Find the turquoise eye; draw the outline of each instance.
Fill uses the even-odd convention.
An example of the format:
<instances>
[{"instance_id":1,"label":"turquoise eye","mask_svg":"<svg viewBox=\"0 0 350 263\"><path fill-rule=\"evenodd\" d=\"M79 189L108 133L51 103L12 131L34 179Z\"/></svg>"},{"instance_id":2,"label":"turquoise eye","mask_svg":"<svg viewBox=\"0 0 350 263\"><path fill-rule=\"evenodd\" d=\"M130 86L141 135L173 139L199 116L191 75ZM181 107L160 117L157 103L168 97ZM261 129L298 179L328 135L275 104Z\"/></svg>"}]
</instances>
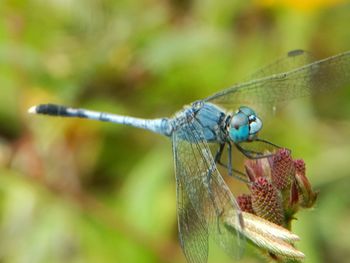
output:
<instances>
[{"instance_id":1,"label":"turquoise eye","mask_svg":"<svg viewBox=\"0 0 350 263\"><path fill-rule=\"evenodd\" d=\"M232 141L237 143L240 142L248 140L249 136L249 122L248 118L244 113L240 112L239 112L233 116L231 120L229 131L229 135Z\"/></svg>"},{"instance_id":2,"label":"turquoise eye","mask_svg":"<svg viewBox=\"0 0 350 263\"><path fill-rule=\"evenodd\" d=\"M255 111L250 108L245 106L241 106L239 109L239 112L241 112L245 114L245 115L249 117L254 116L255 118L256 114Z\"/></svg>"},{"instance_id":3,"label":"turquoise eye","mask_svg":"<svg viewBox=\"0 0 350 263\"><path fill-rule=\"evenodd\" d=\"M236 143L247 141L253 141L257 134L262 128L262 124L261 120L257 117L255 113L252 109L248 107L242 106L237 113L232 116L229 127L229 136L232 141Z\"/></svg>"},{"instance_id":4,"label":"turquoise eye","mask_svg":"<svg viewBox=\"0 0 350 263\"><path fill-rule=\"evenodd\" d=\"M256 117L253 115L251 115L248 117L249 121L250 122L252 122L256 121Z\"/></svg>"},{"instance_id":5,"label":"turquoise eye","mask_svg":"<svg viewBox=\"0 0 350 263\"><path fill-rule=\"evenodd\" d=\"M249 125L250 127L250 134L253 135L257 134L261 129L262 127L262 123L260 119L258 118L254 118L254 121L251 121Z\"/></svg>"}]
</instances>

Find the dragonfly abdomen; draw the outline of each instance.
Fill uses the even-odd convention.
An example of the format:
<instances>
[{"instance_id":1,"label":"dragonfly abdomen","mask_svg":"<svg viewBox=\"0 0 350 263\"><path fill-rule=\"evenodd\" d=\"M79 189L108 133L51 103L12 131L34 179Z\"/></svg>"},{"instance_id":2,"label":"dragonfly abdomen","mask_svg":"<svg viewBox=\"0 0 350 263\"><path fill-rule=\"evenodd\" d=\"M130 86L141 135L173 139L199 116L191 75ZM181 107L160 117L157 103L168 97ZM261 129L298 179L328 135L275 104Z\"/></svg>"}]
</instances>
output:
<instances>
[{"instance_id":1,"label":"dragonfly abdomen","mask_svg":"<svg viewBox=\"0 0 350 263\"><path fill-rule=\"evenodd\" d=\"M120 115L102 112L93 111L85 109L80 109L72 108L60 105L52 104L42 104L33 107L28 110L29 113L37 114L41 114L53 116L68 117L72 117L83 118L101 121L121 124L147 130L167 136L169 136L172 134L173 128L168 118L146 119L138 118Z\"/></svg>"}]
</instances>

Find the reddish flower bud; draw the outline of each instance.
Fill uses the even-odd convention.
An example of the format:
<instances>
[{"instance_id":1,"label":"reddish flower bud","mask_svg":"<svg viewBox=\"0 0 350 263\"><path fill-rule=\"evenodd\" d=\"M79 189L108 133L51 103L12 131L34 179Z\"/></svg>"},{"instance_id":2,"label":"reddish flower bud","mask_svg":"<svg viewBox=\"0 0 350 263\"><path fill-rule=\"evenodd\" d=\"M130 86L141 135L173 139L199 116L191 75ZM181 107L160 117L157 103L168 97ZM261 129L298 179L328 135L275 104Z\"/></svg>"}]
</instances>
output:
<instances>
[{"instance_id":1,"label":"reddish flower bud","mask_svg":"<svg viewBox=\"0 0 350 263\"><path fill-rule=\"evenodd\" d=\"M294 163L296 171L295 175L296 181L301 199L299 203L302 207L309 208L313 206L316 200L318 193L312 191L311 185L305 174L305 164L303 160L295 160Z\"/></svg>"},{"instance_id":2,"label":"reddish flower bud","mask_svg":"<svg viewBox=\"0 0 350 263\"><path fill-rule=\"evenodd\" d=\"M280 196L277 191L276 188L263 177L259 177L250 187L252 195L252 205L253 209L257 215L267 220L276 224L282 225L284 221L284 215Z\"/></svg>"},{"instance_id":3,"label":"reddish flower bud","mask_svg":"<svg viewBox=\"0 0 350 263\"><path fill-rule=\"evenodd\" d=\"M248 178L250 179L250 182L254 182L257 178L262 177L271 177L270 173L271 173L270 163L269 162L267 158L264 158L260 159L253 159L255 160L250 159L245 161L245 166Z\"/></svg>"},{"instance_id":4,"label":"reddish flower bud","mask_svg":"<svg viewBox=\"0 0 350 263\"><path fill-rule=\"evenodd\" d=\"M271 168L271 175L272 181L274 185L277 189L282 190L287 188L290 187L295 170L295 167L289 150L285 149L281 149L277 151L277 153L270 158Z\"/></svg>"},{"instance_id":5,"label":"reddish flower bud","mask_svg":"<svg viewBox=\"0 0 350 263\"><path fill-rule=\"evenodd\" d=\"M243 194L237 197L237 201L239 206L242 211L247 212L253 214L255 214L252 206L252 200L251 195L245 194Z\"/></svg>"},{"instance_id":6,"label":"reddish flower bud","mask_svg":"<svg viewBox=\"0 0 350 263\"><path fill-rule=\"evenodd\" d=\"M305 162L301 159L296 159L298 160L294 160L294 164L296 171L296 173L301 174L304 176L305 176L306 166L305 167Z\"/></svg>"},{"instance_id":7,"label":"reddish flower bud","mask_svg":"<svg viewBox=\"0 0 350 263\"><path fill-rule=\"evenodd\" d=\"M290 191L290 201L289 205L292 207L295 207L295 211L297 209L296 206L298 205L299 199L299 195L298 188L296 180L293 180Z\"/></svg>"},{"instance_id":8,"label":"reddish flower bud","mask_svg":"<svg viewBox=\"0 0 350 263\"><path fill-rule=\"evenodd\" d=\"M237 198L238 203L246 218L248 215L266 220L286 228L291 229L291 223L300 207L312 207L317 197L317 193L313 192L310 184L305 174L305 163L301 160L293 160L290 151L286 149L278 149L271 157L252 160L247 160L245 163L246 174L249 179L247 185L250 190L250 195L242 195ZM280 262L280 252L274 252L269 248L267 251L270 258ZM245 232L251 240L257 240L255 231L249 232L252 228ZM245 224L248 230L249 223L245 217ZM295 259L305 257L301 253ZM288 247L294 249L293 244ZM292 259L293 257L289 255L287 257ZM283 250L287 249L284 246Z\"/></svg>"},{"instance_id":9,"label":"reddish flower bud","mask_svg":"<svg viewBox=\"0 0 350 263\"><path fill-rule=\"evenodd\" d=\"M250 160L246 160L245 163L246 170L248 174L248 178L249 177L251 182L255 181L255 177L256 178L264 176L264 171L262 165L259 164L261 163L257 161L259 160L254 160L248 159Z\"/></svg>"}]
</instances>

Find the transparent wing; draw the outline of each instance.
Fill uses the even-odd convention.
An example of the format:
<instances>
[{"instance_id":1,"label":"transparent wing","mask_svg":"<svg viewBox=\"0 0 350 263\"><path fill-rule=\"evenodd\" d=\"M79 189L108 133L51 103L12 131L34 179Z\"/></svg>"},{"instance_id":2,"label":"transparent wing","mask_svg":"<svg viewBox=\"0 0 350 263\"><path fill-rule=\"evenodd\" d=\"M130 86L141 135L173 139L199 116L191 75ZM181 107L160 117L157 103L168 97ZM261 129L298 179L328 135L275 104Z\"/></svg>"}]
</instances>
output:
<instances>
[{"instance_id":1,"label":"transparent wing","mask_svg":"<svg viewBox=\"0 0 350 263\"><path fill-rule=\"evenodd\" d=\"M312 63L315 59L309 52L299 49L287 52L284 56L269 64L259 69L255 72L249 76L248 80L260 79L261 78L271 76L271 75L290 71L300 67Z\"/></svg>"},{"instance_id":2,"label":"transparent wing","mask_svg":"<svg viewBox=\"0 0 350 263\"><path fill-rule=\"evenodd\" d=\"M203 217L199 217L191 203L189 198L181 182L177 179L177 202L178 224L180 244L189 263L206 263L208 256L208 227Z\"/></svg>"},{"instance_id":3,"label":"transparent wing","mask_svg":"<svg viewBox=\"0 0 350 263\"><path fill-rule=\"evenodd\" d=\"M178 189L179 225L180 238L186 258L191 262L206 262L208 250L207 239L209 234L229 255L238 256L239 252L239 235L226 227L224 220L227 214L233 214L237 215L237 221L240 217L240 211L234 197L218 171L208 145L204 139L201 125L193 118L189 123L185 123L173 133L173 147L177 185ZM185 197L185 202L181 199Z\"/></svg>"},{"instance_id":4,"label":"transparent wing","mask_svg":"<svg viewBox=\"0 0 350 263\"><path fill-rule=\"evenodd\" d=\"M241 105L254 106L260 104L265 104L272 107L280 102L295 98L306 96L326 90L330 90L341 87L350 83L350 51L327 58L301 67L285 72L239 84L215 94L205 99L205 101L212 102L227 108L234 106Z\"/></svg>"}]
</instances>

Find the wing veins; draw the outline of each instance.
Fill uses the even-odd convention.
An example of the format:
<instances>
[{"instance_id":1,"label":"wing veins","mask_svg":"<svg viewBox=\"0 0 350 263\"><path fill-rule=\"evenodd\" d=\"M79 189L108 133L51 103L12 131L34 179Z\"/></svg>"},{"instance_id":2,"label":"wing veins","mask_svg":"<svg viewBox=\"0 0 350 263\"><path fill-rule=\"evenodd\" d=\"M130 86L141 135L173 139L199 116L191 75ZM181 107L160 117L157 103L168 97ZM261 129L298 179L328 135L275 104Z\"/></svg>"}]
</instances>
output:
<instances>
[{"instance_id":1,"label":"wing veins","mask_svg":"<svg viewBox=\"0 0 350 263\"><path fill-rule=\"evenodd\" d=\"M265 89L268 94L270 89L280 94L278 96L271 92L270 92L269 96L255 98L251 98L257 103L275 102L309 95L313 91L325 89L331 89L340 86L350 79L347 69L350 70L350 51L317 61L292 70L253 80L243 83L235 85L210 96L203 100L225 105L230 104L239 103L240 100L249 102L250 97L254 95L249 93L249 96L244 97L243 91L255 91L260 95L265 95L260 93ZM321 78L322 82L314 77ZM236 94L236 98L232 97ZM342 75L338 76L340 72ZM225 96L230 98L224 98ZM330 76L331 78L326 78Z\"/></svg>"},{"instance_id":2,"label":"wing veins","mask_svg":"<svg viewBox=\"0 0 350 263\"><path fill-rule=\"evenodd\" d=\"M198 178L196 178L192 181L188 181L187 177L182 179L184 186L189 194L190 200L192 204L197 212L198 216L205 216L209 232L217 243L230 255L236 255L237 250L236 246L241 244L236 240L240 238L240 236L235 235L232 231L227 229L225 225L225 220L222 215L227 212L231 213L233 211L240 219L240 211L238 206L228 187L222 178L216 167L207 143L203 138L200 123L194 119L191 119L192 123L186 123L187 126L184 133L185 140L183 141L192 153L190 154L192 159L197 164L193 166L200 168L199 171L194 171L189 167L186 168L187 172L189 171L191 177L197 174ZM208 168L213 170L207 187L204 184L204 180L207 180L203 176L207 175ZM210 196L209 191L209 183L212 190L213 196ZM217 212L216 207L219 207L220 213ZM199 126L197 129L195 125Z\"/></svg>"}]
</instances>

